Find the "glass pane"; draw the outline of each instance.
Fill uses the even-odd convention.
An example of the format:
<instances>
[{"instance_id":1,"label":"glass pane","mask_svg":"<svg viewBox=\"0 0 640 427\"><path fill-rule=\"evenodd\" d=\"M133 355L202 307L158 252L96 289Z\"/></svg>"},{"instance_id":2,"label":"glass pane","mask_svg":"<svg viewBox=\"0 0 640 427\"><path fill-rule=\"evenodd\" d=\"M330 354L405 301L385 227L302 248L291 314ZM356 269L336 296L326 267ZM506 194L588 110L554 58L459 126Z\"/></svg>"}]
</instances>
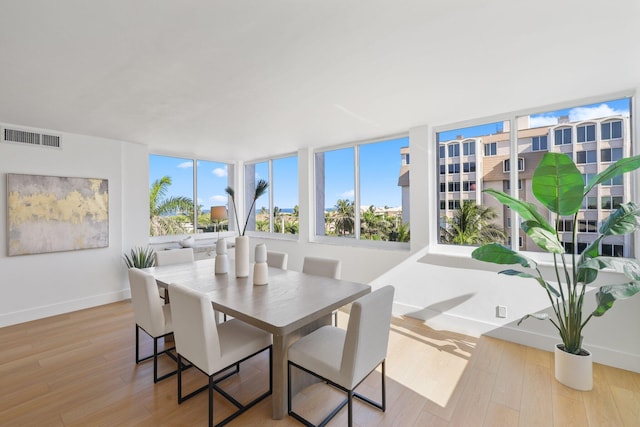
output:
<instances>
[{"instance_id":1,"label":"glass pane","mask_svg":"<svg viewBox=\"0 0 640 427\"><path fill-rule=\"evenodd\" d=\"M355 194L354 147L316 153L316 234L343 237L354 237L355 229Z\"/></svg>"},{"instance_id":2,"label":"glass pane","mask_svg":"<svg viewBox=\"0 0 640 427\"><path fill-rule=\"evenodd\" d=\"M407 151L409 146L409 141L408 137L368 144L359 145L360 199L360 239L409 242L409 168L401 162L403 153ZM459 157L459 151L455 150L454 154Z\"/></svg>"},{"instance_id":3,"label":"glass pane","mask_svg":"<svg viewBox=\"0 0 640 427\"><path fill-rule=\"evenodd\" d=\"M270 231L269 193L271 190L271 184L269 181L269 162L262 162L258 163L253 163L245 165L245 210L246 229L250 231ZM254 197L256 190L256 185L261 179L270 184L266 191L254 202ZM245 227L244 223L241 219L240 224L240 228Z\"/></svg>"},{"instance_id":4,"label":"glass pane","mask_svg":"<svg viewBox=\"0 0 640 427\"><path fill-rule=\"evenodd\" d=\"M274 232L279 233L298 234L298 217L299 213L298 208L298 160L297 156L283 158L272 161L272 173L273 181L272 190L273 192Z\"/></svg>"},{"instance_id":5,"label":"glass pane","mask_svg":"<svg viewBox=\"0 0 640 427\"><path fill-rule=\"evenodd\" d=\"M208 161L200 160L197 163L197 228L199 232L207 232L228 231L228 219L211 220L211 208L214 206L224 206L227 210L227 218L230 214L228 210L229 205L228 196L224 189L229 186L228 173L228 164Z\"/></svg>"},{"instance_id":6,"label":"glass pane","mask_svg":"<svg viewBox=\"0 0 640 427\"><path fill-rule=\"evenodd\" d=\"M493 197L483 194L482 189L493 188L502 191L505 174L503 170L504 161L509 159L509 133L502 122L495 122L466 128L460 128L436 134L439 147L448 147L446 151L456 153L450 147L462 144L470 149L463 149L463 155L459 157L448 156L439 160L440 168L444 167L447 173L439 175L439 186L446 190L439 193L440 216L439 220L440 228L439 242L447 244L478 245L489 242L506 243L504 209Z\"/></svg>"},{"instance_id":7,"label":"glass pane","mask_svg":"<svg viewBox=\"0 0 640 427\"><path fill-rule=\"evenodd\" d=\"M182 234L194 232L193 175L193 160L182 158L154 155L150 155L149 159L150 197L150 236Z\"/></svg>"}]
</instances>

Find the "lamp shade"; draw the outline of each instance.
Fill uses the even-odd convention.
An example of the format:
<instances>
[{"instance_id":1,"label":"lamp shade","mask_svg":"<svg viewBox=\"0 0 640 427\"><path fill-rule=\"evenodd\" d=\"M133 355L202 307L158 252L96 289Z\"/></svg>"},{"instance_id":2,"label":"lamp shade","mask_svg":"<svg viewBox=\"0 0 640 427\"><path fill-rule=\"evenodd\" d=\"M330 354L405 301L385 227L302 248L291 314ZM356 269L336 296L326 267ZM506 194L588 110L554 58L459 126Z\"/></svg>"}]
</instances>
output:
<instances>
[{"instance_id":1,"label":"lamp shade","mask_svg":"<svg viewBox=\"0 0 640 427\"><path fill-rule=\"evenodd\" d=\"M210 212L212 222L213 221L218 221L222 220L227 219L227 211L226 206L212 206Z\"/></svg>"}]
</instances>

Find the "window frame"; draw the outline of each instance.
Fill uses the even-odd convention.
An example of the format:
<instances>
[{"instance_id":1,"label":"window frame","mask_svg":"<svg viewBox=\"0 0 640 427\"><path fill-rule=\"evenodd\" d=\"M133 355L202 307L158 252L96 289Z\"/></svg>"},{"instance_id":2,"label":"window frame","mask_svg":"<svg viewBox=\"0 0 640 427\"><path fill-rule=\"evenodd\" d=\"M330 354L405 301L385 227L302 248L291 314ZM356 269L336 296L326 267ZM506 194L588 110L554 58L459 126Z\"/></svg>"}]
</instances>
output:
<instances>
[{"instance_id":1,"label":"window frame","mask_svg":"<svg viewBox=\"0 0 640 427\"><path fill-rule=\"evenodd\" d=\"M357 207L360 203L360 187L359 146L370 144L381 143L408 137L410 146L409 132L405 132L381 137L362 140L314 149L310 153L312 165L310 179L313 183L313 191L311 195L310 234L310 241L320 243L344 246L378 248L392 250L410 250L411 240L407 242L388 241L360 239L361 230L360 223L360 210L355 208L354 238L347 238L335 236L319 235L317 232L318 222L316 212L318 208L318 186L316 182L318 174L316 158L317 154L332 151L348 148L354 148L354 205ZM444 167L446 173L447 165L446 161L438 165L441 172ZM441 159L438 152L437 159L439 163ZM448 148L445 153L448 154Z\"/></svg>"}]
</instances>

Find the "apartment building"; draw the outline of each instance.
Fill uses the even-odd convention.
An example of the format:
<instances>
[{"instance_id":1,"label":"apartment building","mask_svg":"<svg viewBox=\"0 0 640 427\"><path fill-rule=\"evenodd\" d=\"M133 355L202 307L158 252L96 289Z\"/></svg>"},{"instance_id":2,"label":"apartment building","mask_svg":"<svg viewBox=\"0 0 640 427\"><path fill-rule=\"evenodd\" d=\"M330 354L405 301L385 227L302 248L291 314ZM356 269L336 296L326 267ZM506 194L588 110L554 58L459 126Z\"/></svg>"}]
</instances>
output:
<instances>
[{"instance_id":1,"label":"apartment building","mask_svg":"<svg viewBox=\"0 0 640 427\"><path fill-rule=\"evenodd\" d=\"M553 220L548 210L536 202L532 189L532 176L545 152L561 152L571 156L584 177L585 184L596 174L603 171L614 162L630 155L630 141L629 118L621 114L595 119L571 122L566 116L559 118L557 124L530 128L530 116L519 117L517 135L517 172L514 176L518 199L538 204L541 213ZM440 226L446 227L445 217L451 218L464 202L471 201L492 209L498 214L496 221L504 231L506 238L504 243L511 245L514 217L508 209L491 196L482 193L486 189L493 189L512 194L510 140L509 122L504 122L501 130L495 133L467 138L461 135L454 139L439 143L439 192ZM581 252L596 239L598 228L620 204L630 200L630 185L628 176L620 176L591 190L574 224L573 218L561 218L559 227L561 240L567 252ZM603 255L628 257L634 255L630 236L610 236L601 242L600 251ZM518 226L518 246L520 250L541 251ZM572 233L577 226L578 246L574 248L571 242Z\"/></svg>"}]
</instances>

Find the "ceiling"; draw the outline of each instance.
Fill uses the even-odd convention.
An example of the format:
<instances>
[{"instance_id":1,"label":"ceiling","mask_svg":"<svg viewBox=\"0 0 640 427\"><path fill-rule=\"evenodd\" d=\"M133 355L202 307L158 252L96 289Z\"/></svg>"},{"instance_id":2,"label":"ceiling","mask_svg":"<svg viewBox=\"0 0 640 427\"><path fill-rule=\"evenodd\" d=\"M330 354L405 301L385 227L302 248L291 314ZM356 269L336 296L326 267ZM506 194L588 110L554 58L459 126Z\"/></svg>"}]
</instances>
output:
<instances>
[{"instance_id":1,"label":"ceiling","mask_svg":"<svg viewBox=\"0 0 640 427\"><path fill-rule=\"evenodd\" d=\"M559 0L518 1L508 0L151 0L0 0L0 122L147 144L153 152L197 155L218 160L249 160L292 152L301 147L327 146L406 132L409 128L425 124L440 125L528 108L640 88L640 3L636 0L585 1Z\"/></svg>"}]
</instances>

